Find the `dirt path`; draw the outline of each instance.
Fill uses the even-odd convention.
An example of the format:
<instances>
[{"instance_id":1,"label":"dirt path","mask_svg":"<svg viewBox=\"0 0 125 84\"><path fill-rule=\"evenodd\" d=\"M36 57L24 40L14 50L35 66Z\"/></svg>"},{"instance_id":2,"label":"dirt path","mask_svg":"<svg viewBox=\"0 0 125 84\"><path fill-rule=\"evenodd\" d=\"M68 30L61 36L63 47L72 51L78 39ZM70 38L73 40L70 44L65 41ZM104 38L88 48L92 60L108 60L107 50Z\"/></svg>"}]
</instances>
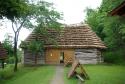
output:
<instances>
[{"instance_id":1,"label":"dirt path","mask_svg":"<svg viewBox=\"0 0 125 84\"><path fill-rule=\"evenodd\" d=\"M64 67L62 66L57 66L56 68L56 72L50 84L64 84L63 75L64 77Z\"/></svg>"}]
</instances>

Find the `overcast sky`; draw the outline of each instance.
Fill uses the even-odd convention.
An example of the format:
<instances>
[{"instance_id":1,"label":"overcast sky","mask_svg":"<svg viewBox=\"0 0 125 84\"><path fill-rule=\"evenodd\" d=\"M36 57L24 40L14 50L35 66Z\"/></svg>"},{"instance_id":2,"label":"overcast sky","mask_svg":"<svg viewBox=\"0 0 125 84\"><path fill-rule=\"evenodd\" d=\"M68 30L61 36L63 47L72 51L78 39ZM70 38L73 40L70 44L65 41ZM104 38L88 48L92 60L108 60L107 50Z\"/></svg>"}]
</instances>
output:
<instances>
[{"instance_id":1,"label":"overcast sky","mask_svg":"<svg viewBox=\"0 0 125 84\"><path fill-rule=\"evenodd\" d=\"M102 0L47 0L45 1L52 2L55 4L55 8L58 10L56 11L63 12L63 14L64 20L60 22L63 22L61 23L71 24L83 22L85 18L86 12L85 14L85 9L88 7L95 9L100 6ZM3 21L3 26L0 25L0 41L4 40L4 37L6 33L11 33L12 36L13 34L13 32L10 24L8 23L4 23ZM19 37L19 41L23 40L28 36L31 31L30 31L26 29L22 29Z\"/></svg>"}]
</instances>

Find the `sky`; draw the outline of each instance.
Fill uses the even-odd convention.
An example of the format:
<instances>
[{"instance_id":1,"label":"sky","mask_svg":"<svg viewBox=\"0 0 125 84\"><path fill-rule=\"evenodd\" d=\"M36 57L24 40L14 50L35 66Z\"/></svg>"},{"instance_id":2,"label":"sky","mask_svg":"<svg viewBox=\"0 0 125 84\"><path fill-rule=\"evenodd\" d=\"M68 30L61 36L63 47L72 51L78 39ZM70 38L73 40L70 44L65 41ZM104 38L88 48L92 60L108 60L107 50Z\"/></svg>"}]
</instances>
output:
<instances>
[{"instance_id":1,"label":"sky","mask_svg":"<svg viewBox=\"0 0 125 84\"><path fill-rule=\"evenodd\" d=\"M65 19L61 21L62 23L69 24L73 24L83 22L85 19L86 14L85 10L87 7L95 9L100 6L102 0L46 0L46 1L54 3L54 8L55 6L56 10L63 13L63 19ZM8 33L13 36L13 32L11 26L11 24L10 23L6 21L7 23L0 21L0 41L3 41L6 33ZM21 40L22 41L29 35L31 31L23 28L20 33L19 38L19 44Z\"/></svg>"}]
</instances>

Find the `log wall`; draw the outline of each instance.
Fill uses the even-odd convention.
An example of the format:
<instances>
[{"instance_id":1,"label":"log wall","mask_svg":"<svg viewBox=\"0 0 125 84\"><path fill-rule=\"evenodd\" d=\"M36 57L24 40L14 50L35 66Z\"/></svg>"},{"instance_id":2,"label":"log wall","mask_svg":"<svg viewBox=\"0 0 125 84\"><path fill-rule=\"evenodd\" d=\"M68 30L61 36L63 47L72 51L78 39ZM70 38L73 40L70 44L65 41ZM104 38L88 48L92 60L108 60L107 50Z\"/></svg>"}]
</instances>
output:
<instances>
[{"instance_id":1,"label":"log wall","mask_svg":"<svg viewBox=\"0 0 125 84\"><path fill-rule=\"evenodd\" d=\"M0 60L6 59L7 57L7 50L5 49L4 48L2 44L1 43L0 41Z\"/></svg>"},{"instance_id":2,"label":"log wall","mask_svg":"<svg viewBox=\"0 0 125 84\"><path fill-rule=\"evenodd\" d=\"M101 52L99 50L95 49L75 49L75 56L78 60L79 58L80 63L83 64L96 64L101 62Z\"/></svg>"},{"instance_id":3,"label":"log wall","mask_svg":"<svg viewBox=\"0 0 125 84\"><path fill-rule=\"evenodd\" d=\"M69 58L72 62L75 58L79 59L80 63L83 64L95 64L103 62L103 59L102 59L100 50L96 49L46 49L44 54L41 55L40 53L38 54L37 59L37 64L60 64L60 52L64 52L64 63L65 63L70 60L68 60ZM32 65L30 64L35 64L35 55L31 52L27 50L24 50L24 64L28 64Z\"/></svg>"},{"instance_id":4,"label":"log wall","mask_svg":"<svg viewBox=\"0 0 125 84\"><path fill-rule=\"evenodd\" d=\"M28 65L41 64L45 64L45 56L43 52L42 54L40 53L39 52L37 56L30 51L29 51L25 49L24 52L24 59L23 57L24 61L24 64ZM35 57L37 57L36 59L36 63L35 61Z\"/></svg>"}]
</instances>

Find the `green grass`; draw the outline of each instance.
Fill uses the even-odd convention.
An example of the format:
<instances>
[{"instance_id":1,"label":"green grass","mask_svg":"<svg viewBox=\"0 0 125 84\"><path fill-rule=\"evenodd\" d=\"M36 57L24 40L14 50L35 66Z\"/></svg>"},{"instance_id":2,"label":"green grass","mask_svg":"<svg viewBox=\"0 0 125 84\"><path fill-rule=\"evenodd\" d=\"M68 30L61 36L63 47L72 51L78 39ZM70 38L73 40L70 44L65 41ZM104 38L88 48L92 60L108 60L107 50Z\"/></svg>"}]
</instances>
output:
<instances>
[{"instance_id":1,"label":"green grass","mask_svg":"<svg viewBox=\"0 0 125 84\"><path fill-rule=\"evenodd\" d=\"M20 66L18 71L15 74L13 71L13 65L8 65L10 66L7 66L4 70L0 69L0 77L1 75L3 79L0 78L0 84L49 84L52 79L52 78L55 73L55 67L53 66L48 66L32 67L26 67ZM84 65L84 67L90 78L90 80L86 80L85 83L86 84L125 84L125 66L111 65ZM64 78L65 84L78 84L78 80L75 78L68 79L67 76L67 74L70 68L69 67L65 67L64 74Z\"/></svg>"},{"instance_id":2,"label":"green grass","mask_svg":"<svg viewBox=\"0 0 125 84\"><path fill-rule=\"evenodd\" d=\"M90 78L90 80L86 80L84 84L125 84L125 66L111 65L84 65L84 67ZM67 79L67 74L69 70L69 68L65 68L64 72L65 71L64 77L65 83L66 84L77 84L78 82L79 81L75 78Z\"/></svg>"},{"instance_id":3,"label":"green grass","mask_svg":"<svg viewBox=\"0 0 125 84\"><path fill-rule=\"evenodd\" d=\"M5 74L3 75L4 77L5 78L0 80L0 84L49 84L53 76L55 71L55 67L53 66L47 66L33 67L20 67L18 71L15 73L12 71L12 65L10 68L10 65L8 69L8 67L4 70L0 70L0 74Z\"/></svg>"}]
</instances>

